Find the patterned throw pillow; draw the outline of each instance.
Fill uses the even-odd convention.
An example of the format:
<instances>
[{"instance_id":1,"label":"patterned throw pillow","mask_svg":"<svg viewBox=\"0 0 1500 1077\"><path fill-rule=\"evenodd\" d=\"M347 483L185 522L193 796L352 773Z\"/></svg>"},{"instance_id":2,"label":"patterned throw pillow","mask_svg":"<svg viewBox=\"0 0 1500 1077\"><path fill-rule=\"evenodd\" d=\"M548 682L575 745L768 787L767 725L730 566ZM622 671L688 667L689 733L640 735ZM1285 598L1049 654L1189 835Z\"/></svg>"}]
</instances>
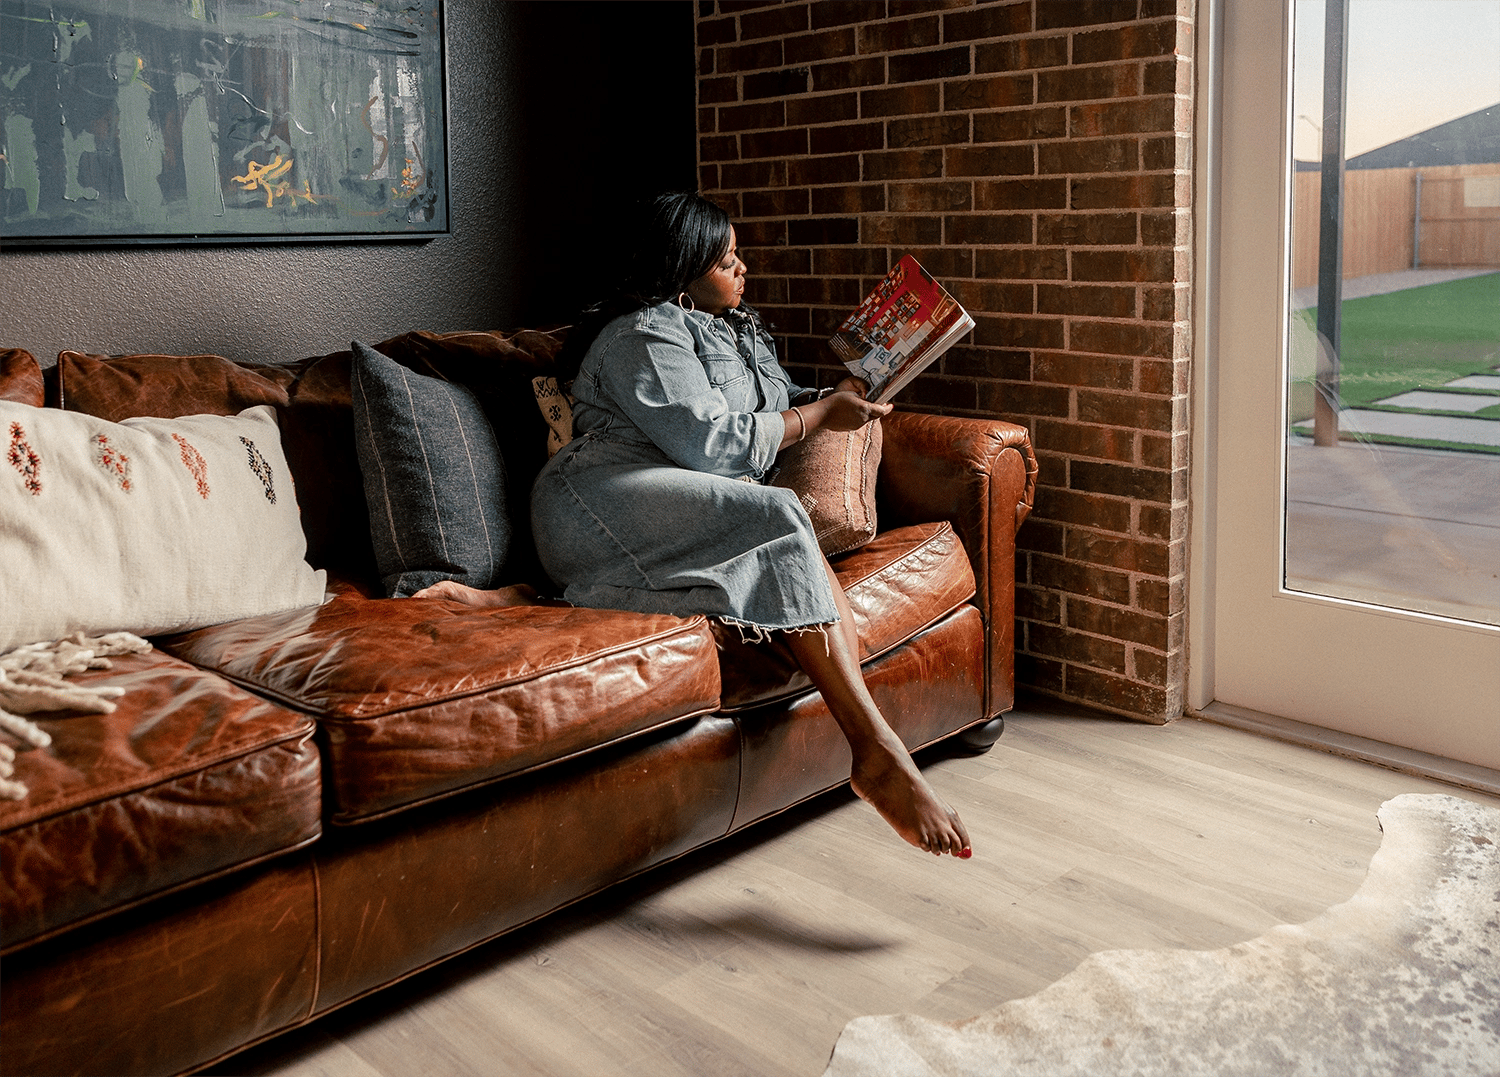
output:
<instances>
[{"instance_id":1,"label":"patterned throw pillow","mask_svg":"<svg viewBox=\"0 0 1500 1077\"><path fill-rule=\"evenodd\" d=\"M352 380L355 436L377 564L387 595L404 598L440 580L450 579L479 588L497 587L510 545L511 524L506 512L506 470L492 430L474 394L462 385L416 373L366 345L355 341Z\"/></svg>"},{"instance_id":2,"label":"patterned throw pillow","mask_svg":"<svg viewBox=\"0 0 1500 1077\"><path fill-rule=\"evenodd\" d=\"M305 562L306 543L273 409L262 404L232 416L197 415L173 419L134 418L118 423L78 413L0 401L0 581L0 650L83 632L94 634L118 630L154 635L322 603L326 579Z\"/></svg>"},{"instance_id":3,"label":"patterned throw pillow","mask_svg":"<svg viewBox=\"0 0 1500 1077\"><path fill-rule=\"evenodd\" d=\"M823 553L828 556L862 547L876 535L876 482L882 447L882 429L878 420L852 432L819 430L782 450L777 459L777 471L771 484L794 491L809 515Z\"/></svg>"}]
</instances>

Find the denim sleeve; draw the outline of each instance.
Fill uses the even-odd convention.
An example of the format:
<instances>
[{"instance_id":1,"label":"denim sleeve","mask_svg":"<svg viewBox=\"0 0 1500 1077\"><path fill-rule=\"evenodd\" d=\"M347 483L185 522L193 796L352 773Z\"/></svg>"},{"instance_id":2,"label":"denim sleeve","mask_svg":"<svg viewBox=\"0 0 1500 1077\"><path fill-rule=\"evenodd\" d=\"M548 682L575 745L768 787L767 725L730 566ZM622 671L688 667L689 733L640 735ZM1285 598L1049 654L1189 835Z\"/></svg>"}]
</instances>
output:
<instances>
[{"instance_id":1,"label":"denim sleeve","mask_svg":"<svg viewBox=\"0 0 1500 1077\"><path fill-rule=\"evenodd\" d=\"M722 476L761 478L773 463L786 426L777 411L733 410L723 391L713 385L689 333L672 324L646 323L619 335L610 344L599 371L605 390L628 419L674 462L693 470Z\"/></svg>"}]
</instances>

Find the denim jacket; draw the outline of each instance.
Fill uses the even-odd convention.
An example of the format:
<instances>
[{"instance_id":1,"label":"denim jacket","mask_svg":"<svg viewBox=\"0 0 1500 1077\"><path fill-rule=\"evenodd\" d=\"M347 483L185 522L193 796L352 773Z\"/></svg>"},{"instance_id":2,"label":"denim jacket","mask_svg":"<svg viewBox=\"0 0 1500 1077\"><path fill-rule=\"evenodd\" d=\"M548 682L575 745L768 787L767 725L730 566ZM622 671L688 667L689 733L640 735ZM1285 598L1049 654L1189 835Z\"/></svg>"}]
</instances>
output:
<instances>
[{"instance_id":1,"label":"denim jacket","mask_svg":"<svg viewBox=\"0 0 1500 1077\"><path fill-rule=\"evenodd\" d=\"M674 463L699 472L760 481L772 467L786 426L778 413L789 408L791 397L808 391L793 385L777 360L771 340L745 315L733 310L718 318L665 301L611 321L590 347L573 385L575 433L638 446L653 445Z\"/></svg>"}]
</instances>

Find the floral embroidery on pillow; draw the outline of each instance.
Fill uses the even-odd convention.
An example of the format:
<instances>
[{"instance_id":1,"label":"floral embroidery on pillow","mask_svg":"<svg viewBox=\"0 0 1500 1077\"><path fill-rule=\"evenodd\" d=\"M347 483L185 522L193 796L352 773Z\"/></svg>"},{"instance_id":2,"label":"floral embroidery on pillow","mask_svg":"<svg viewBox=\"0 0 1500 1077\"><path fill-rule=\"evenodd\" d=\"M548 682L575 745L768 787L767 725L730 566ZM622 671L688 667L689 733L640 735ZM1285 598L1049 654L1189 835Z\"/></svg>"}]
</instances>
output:
<instances>
[{"instance_id":1,"label":"floral embroidery on pillow","mask_svg":"<svg viewBox=\"0 0 1500 1077\"><path fill-rule=\"evenodd\" d=\"M210 489L207 479L207 463L203 456L186 438L174 432L171 436L179 447L182 462L194 479L199 496L206 501L210 495Z\"/></svg>"},{"instance_id":2,"label":"floral embroidery on pillow","mask_svg":"<svg viewBox=\"0 0 1500 1077\"><path fill-rule=\"evenodd\" d=\"M39 496L42 488L39 476L40 458L26 440L25 430L21 423L12 421L10 428L10 441L7 458L11 465L21 474L26 489L34 496Z\"/></svg>"},{"instance_id":3,"label":"floral embroidery on pillow","mask_svg":"<svg viewBox=\"0 0 1500 1077\"><path fill-rule=\"evenodd\" d=\"M261 482L267 498L272 504L276 503L276 496L274 488L272 470L251 439L240 435L239 439L246 448L249 466L252 471Z\"/></svg>"},{"instance_id":4,"label":"floral embroidery on pillow","mask_svg":"<svg viewBox=\"0 0 1500 1077\"><path fill-rule=\"evenodd\" d=\"M132 489L130 474L130 457L112 445L107 435L95 434L90 441L94 448L94 460L109 477L115 480L123 491L129 493Z\"/></svg>"}]
</instances>

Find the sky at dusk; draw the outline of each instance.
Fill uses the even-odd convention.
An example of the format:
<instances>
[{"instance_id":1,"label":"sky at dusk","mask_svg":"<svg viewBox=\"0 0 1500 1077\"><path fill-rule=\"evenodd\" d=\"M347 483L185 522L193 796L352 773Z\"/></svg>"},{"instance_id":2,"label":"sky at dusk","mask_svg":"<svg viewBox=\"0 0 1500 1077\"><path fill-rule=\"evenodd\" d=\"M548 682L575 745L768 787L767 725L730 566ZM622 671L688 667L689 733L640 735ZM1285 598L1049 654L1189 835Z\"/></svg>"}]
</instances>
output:
<instances>
[{"instance_id":1,"label":"sky at dusk","mask_svg":"<svg viewBox=\"0 0 1500 1077\"><path fill-rule=\"evenodd\" d=\"M1500 0L1348 0L1348 98L1345 126L1345 157L1352 157L1493 104L1500 103ZM1293 156L1301 161L1320 158L1325 3L1321 0L1296 0L1293 67Z\"/></svg>"}]
</instances>

